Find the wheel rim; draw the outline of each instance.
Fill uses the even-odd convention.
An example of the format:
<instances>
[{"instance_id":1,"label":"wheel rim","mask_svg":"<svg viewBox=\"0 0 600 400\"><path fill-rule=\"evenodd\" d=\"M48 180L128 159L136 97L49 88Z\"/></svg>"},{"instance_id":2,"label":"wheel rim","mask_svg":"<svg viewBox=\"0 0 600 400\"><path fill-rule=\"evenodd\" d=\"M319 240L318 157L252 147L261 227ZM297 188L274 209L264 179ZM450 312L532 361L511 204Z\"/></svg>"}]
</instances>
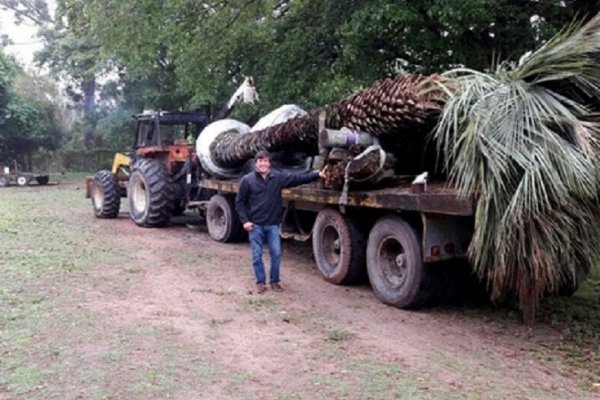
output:
<instances>
[{"instance_id":1,"label":"wheel rim","mask_svg":"<svg viewBox=\"0 0 600 400\"><path fill-rule=\"evenodd\" d=\"M211 214L210 219L214 232L215 236L220 238L223 237L224 233L226 229L226 219L224 210L218 206L213 209L213 211Z\"/></svg>"},{"instance_id":2,"label":"wheel rim","mask_svg":"<svg viewBox=\"0 0 600 400\"><path fill-rule=\"evenodd\" d=\"M408 271L408 261L402 244L395 238L391 236L389 236L382 240L378 250L379 262L383 278L388 282L389 286L396 288L402 286L406 279Z\"/></svg>"},{"instance_id":3,"label":"wheel rim","mask_svg":"<svg viewBox=\"0 0 600 400\"><path fill-rule=\"evenodd\" d=\"M143 212L147 209L148 203L147 192L146 187L142 179L135 177L132 183L131 191L130 195L132 199L132 204L135 214Z\"/></svg>"},{"instance_id":4,"label":"wheel rim","mask_svg":"<svg viewBox=\"0 0 600 400\"><path fill-rule=\"evenodd\" d=\"M0 177L0 186L2 186L3 187L8 185L8 179L5 177Z\"/></svg>"},{"instance_id":5,"label":"wheel rim","mask_svg":"<svg viewBox=\"0 0 600 400\"><path fill-rule=\"evenodd\" d=\"M341 254L340 235L335 227L328 225L323 229L321 243L325 260L327 264L333 268L338 265L341 258Z\"/></svg>"},{"instance_id":6,"label":"wheel rim","mask_svg":"<svg viewBox=\"0 0 600 400\"><path fill-rule=\"evenodd\" d=\"M92 199L94 207L96 210L100 210L103 208L104 202L104 194L100 187L96 184L95 183L92 187Z\"/></svg>"},{"instance_id":7,"label":"wheel rim","mask_svg":"<svg viewBox=\"0 0 600 400\"><path fill-rule=\"evenodd\" d=\"M20 186L25 186L27 182L27 179L24 177L21 176L17 178L17 184Z\"/></svg>"}]
</instances>

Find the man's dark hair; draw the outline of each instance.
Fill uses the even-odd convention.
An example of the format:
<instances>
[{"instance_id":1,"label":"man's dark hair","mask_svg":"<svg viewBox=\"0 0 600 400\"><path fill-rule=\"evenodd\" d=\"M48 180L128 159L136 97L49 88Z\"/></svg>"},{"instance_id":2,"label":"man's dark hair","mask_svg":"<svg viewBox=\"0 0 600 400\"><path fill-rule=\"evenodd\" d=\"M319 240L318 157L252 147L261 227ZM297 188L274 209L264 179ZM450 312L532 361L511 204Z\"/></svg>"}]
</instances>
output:
<instances>
[{"instance_id":1,"label":"man's dark hair","mask_svg":"<svg viewBox=\"0 0 600 400\"><path fill-rule=\"evenodd\" d=\"M268 151L264 150L261 150L256 153L255 158L254 156L255 161L261 159L266 159L270 160L272 159L271 155Z\"/></svg>"}]
</instances>

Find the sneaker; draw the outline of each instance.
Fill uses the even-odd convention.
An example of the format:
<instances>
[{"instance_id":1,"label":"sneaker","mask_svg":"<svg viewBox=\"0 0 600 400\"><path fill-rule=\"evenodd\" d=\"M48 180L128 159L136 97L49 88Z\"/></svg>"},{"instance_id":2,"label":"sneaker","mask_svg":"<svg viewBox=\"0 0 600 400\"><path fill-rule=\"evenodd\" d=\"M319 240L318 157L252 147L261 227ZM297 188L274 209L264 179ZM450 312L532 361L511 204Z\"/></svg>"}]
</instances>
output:
<instances>
[{"instance_id":1,"label":"sneaker","mask_svg":"<svg viewBox=\"0 0 600 400\"><path fill-rule=\"evenodd\" d=\"M263 294L267 289L266 285L263 283L257 283L256 287L258 295L259 294Z\"/></svg>"},{"instance_id":2,"label":"sneaker","mask_svg":"<svg viewBox=\"0 0 600 400\"><path fill-rule=\"evenodd\" d=\"M278 282L274 282L270 284L273 291L278 292L282 292L284 290L282 286Z\"/></svg>"}]
</instances>

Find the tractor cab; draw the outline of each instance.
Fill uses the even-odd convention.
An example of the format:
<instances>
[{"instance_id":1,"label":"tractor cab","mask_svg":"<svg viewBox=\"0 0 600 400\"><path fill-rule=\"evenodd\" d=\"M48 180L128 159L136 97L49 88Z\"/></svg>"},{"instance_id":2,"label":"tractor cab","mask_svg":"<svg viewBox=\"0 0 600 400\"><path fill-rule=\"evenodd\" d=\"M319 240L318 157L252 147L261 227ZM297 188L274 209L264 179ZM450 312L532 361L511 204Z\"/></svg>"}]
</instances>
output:
<instances>
[{"instance_id":1,"label":"tractor cab","mask_svg":"<svg viewBox=\"0 0 600 400\"><path fill-rule=\"evenodd\" d=\"M134 160L141 157L159 159L166 164L168 171L172 169L174 163L182 163L189 159L193 152L193 146L199 134L210 121L210 117L208 111L186 112L169 112L149 111L136 116L136 128L132 152Z\"/></svg>"},{"instance_id":2,"label":"tractor cab","mask_svg":"<svg viewBox=\"0 0 600 400\"><path fill-rule=\"evenodd\" d=\"M135 151L140 148L149 147L163 147L186 144L192 145L201 131L210 121L210 117L208 111L184 112L147 111L136 116L137 123L133 149Z\"/></svg>"}]
</instances>

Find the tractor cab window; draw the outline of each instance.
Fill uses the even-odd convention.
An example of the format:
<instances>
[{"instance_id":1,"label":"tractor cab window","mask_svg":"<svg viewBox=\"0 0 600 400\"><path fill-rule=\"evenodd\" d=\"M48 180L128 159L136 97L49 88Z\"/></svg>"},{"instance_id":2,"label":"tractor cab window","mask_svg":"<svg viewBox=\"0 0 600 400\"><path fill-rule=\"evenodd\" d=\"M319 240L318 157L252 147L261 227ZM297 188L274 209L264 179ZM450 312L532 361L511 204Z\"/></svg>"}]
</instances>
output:
<instances>
[{"instance_id":1,"label":"tractor cab window","mask_svg":"<svg viewBox=\"0 0 600 400\"><path fill-rule=\"evenodd\" d=\"M156 140L157 142L157 135L155 125L151 120L147 122L143 122L138 125L138 133L136 147L140 147L157 145Z\"/></svg>"},{"instance_id":2,"label":"tractor cab window","mask_svg":"<svg viewBox=\"0 0 600 400\"><path fill-rule=\"evenodd\" d=\"M185 139L186 126L182 124L161 124L160 128L161 130L161 145L173 145L177 139Z\"/></svg>"},{"instance_id":3,"label":"tractor cab window","mask_svg":"<svg viewBox=\"0 0 600 400\"><path fill-rule=\"evenodd\" d=\"M176 141L180 143L189 141L190 137L196 138L198 133L196 124L191 123L179 124L161 124L160 128L161 139L162 145L171 145L176 144Z\"/></svg>"}]
</instances>

